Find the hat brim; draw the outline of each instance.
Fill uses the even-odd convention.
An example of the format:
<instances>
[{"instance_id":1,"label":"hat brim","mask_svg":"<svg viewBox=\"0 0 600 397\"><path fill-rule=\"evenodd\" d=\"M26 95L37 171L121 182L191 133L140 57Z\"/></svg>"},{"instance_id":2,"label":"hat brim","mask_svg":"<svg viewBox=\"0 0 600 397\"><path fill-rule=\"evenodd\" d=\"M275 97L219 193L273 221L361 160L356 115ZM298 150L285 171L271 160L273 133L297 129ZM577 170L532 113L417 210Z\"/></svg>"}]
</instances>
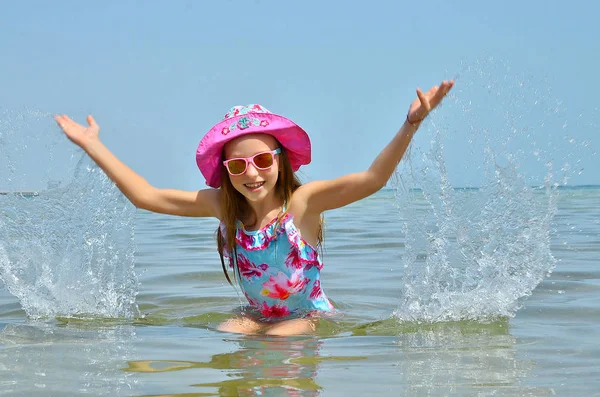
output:
<instances>
[{"instance_id":1,"label":"hat brim","mask_svg":"<svg viewBox=\"0 0 600 397\"><path fill-rule=\"evenodd\" d=\"M267 134L273 136L281 145L285 149L291 164L293 171L297 171L301 166L309 164L311 160L311 144L308 134L299 126L285 117L270 113L249 113L226 119L212 127L200 142L196 154L196 161L199 168L206 180L207 185L214 188L219 188L221 184L222 162L222 153L224 145L228 142L239 137L251 134Z\"/></svg>"}]
</instances>

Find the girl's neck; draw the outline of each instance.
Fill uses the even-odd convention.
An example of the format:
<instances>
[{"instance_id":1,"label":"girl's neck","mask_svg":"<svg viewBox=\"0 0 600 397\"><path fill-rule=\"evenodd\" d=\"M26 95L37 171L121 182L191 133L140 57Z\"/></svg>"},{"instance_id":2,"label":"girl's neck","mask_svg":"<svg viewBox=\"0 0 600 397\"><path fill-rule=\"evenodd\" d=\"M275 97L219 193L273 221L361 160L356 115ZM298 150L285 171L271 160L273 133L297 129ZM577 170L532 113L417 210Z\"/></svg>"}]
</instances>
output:
<instances>
[{"instance_id":1,"label":"girl's neck","mask_svg":"<svg viewBox=\"0 0 600 397\"><path fill-rule=\"evenodd\" d=\"M282 209L283 205L282 200L275 194L273 194L260 201L256 202L248 201L248 204L256 217L255 219L247 219L246 222L253 222L253 224L248 226L254 229L260 228L264 226L263 223L266 224L276 217Z\"/></svg>"}]
</instances>

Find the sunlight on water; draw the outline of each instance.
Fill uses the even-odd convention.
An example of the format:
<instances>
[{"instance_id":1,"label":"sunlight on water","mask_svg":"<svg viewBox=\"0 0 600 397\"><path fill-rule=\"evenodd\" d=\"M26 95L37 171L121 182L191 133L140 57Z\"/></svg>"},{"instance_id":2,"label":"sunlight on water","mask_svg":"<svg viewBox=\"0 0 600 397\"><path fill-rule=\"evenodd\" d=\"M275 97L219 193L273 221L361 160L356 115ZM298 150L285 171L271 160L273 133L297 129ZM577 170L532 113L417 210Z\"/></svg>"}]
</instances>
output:
<instances>
[{"instance_id":1,"label":"sunlight on water","mask_svg":"<svg viewBox=\"0 0 600 397\"><path fill-rule=\"evenodd\" d=\"M46 181L48 188L37 190L36 195L28 196L12 193L0 195L0 279L8 291L18 298L27 315L32 318L62 316L134 317L137 313L135 302L138 284L134 269L134 207L125 200L115 186L87 156L80 155L74 171L68 167L69 158L63 162L64 167L52 173L44 171L45 177L29 175L52 167L52 157L71 144L52 130L51 119L47 116L40 118L39 113L23 113L17 116L18 123L5 121L15 119L14 114L3 113L1 152L11 153L11 157L3 162L0 174L12 176L0 189L6 192L27 190L27 181ZM69 171L72 175L66 180L52 180L55 175L68 175ZM45 146L49 148L49 153L36 150ZM31 125L39 127L38 131L32 131Z\"/></svg>"},{"instance_id":2,"label":"sunlight on water","mask_svg":"<svg viewBox=\"0 0 600 397\"><path fill-rule=\"evenodd\" d=\"M550 249L552 222L557 207L558 187L567 183L574 170L569 166L580 144L570 138L558 102L554 101L545 85L511 72L510 66L488 59L466 67L457 79L457 88L438 113L421 130L429 147L413 147L408 160L402 164L396 185L398 210L404 227L406 250L403 256L404 272L400 302L394 315L398 320L432 322L470 319L481 320L512 316L541 281L550 274L556 263ZM459 174L472 179L474 188L458 188L451 182ZM458 165L448 163L448 158L459 158L462 163ZM539 136L544 136L544 142L535 142ZM530 185L542 182L542 186L535 188Z\"/></svg>"}]
</instances>

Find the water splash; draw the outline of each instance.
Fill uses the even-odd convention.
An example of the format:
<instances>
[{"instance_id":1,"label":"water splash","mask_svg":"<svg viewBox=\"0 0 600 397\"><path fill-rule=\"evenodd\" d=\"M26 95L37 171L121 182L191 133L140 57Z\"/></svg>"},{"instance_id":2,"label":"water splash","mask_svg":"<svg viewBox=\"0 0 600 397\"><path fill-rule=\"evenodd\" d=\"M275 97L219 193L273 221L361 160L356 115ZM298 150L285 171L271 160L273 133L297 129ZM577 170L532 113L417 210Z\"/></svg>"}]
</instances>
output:
<instances>
[{"instance_id":1,"label":"water splash","mask_svg":"<svg viewBox=\"0 0 600 397\"><path fill-rule=\"evenodd\" d=\"M415 146L399 172L400 177L395 183L398 206L406 238L403 281L400 304L394 314L398 320L428 322L488 319L513 316L524 300L552 270L557 262L550 251L550 239L553 232L552 220L556 212L559 189L578 170L568 166L576 152L561 150L570 140L559 102L552 100L550 90L535 89L548 85L531 83L532 79L511 72L507 64L491 60L485 60L465 67L457 83L457 89L444 105L444 110L433 116L420 134L429 147ZM451 180L457 176L479 187L475 188L455 188ZM532 187L536 180L544 182L538 187ZM543 144L537 143L543 136Z\"/></svg>"},{"instance_id":2,"label":"water splash","mask_svg":"<svg viewBox=\"0 0 600 397\"><path fill-rule=\"evenodd\" d=\"M24 311L31 318L62 316L134 317L137 313L136 298L138 283L134 269L134 207L125 200L111 181L86 155L79 154L74 174L71 167L71 180L67 182L50 180L50 174L46 172L48 188L37 191L36 195L26 196L16 193L0 195L0 280L11 294L18 298ZM25 180L39 184L39 177L31 177L37 168L48 169L47 164L37 158L51 159L52 154L60 153L66 146L73 152L74 148L64 137L47 133L52 124L50 118L27 114L20 114L20 124L10 123L11 129L2 129L2 152L12 152L12 158L3 164L2 174L14 176L0 189L12 191L23 189ZM28 144L33 140L51 149L49 154L40 154ZM59 174L68 174L67 160L63 167L55 167ZM37 133L30 128L36 124L44 124ZM62 143L52 142L60 138Z\"/></svg>"}]
</instances>

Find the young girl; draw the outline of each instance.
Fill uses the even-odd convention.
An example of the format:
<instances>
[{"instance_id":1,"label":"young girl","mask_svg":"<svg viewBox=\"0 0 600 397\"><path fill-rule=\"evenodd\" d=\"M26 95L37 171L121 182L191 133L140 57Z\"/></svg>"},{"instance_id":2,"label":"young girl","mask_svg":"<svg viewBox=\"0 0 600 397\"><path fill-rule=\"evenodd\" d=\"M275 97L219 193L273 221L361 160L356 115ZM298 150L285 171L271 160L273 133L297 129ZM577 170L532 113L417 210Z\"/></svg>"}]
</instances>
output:
<instances>
[{"instance_id":1,"label":"young girl","mask_svg":"<svg viewBox=\"0 0 600 397\"><path fill-rule=\"evenodd\" d=\"M86 151L136 207L160 213L185 216L218 218L217 245L226 278L231 283L225 263L232 269L232 274L251 306L241 316L224 322L218 329L226 332L252 334L285 335L305 334L314 331L314 315L335 310L322 290L320 279L321 261L317 249L322 243L321 215L324 211L342 207L373 194L384 186L394 171L421 122L442 100L455 83L445 81L424 93L417 88L417 99L411 104L404 123L398 132L366 171L348 175L333 180L316 181L301 185L293 172L311 161L311 147L307 133L287 118L271 113L259 105L235 107L202 138L196 153L197 163L210 189L191 192L155 188L116 158L98 139L99 127L91 116L87 117L88 127L77 124L65 115L54 117L69 139Z\"/></svg>"}]
</instances>

